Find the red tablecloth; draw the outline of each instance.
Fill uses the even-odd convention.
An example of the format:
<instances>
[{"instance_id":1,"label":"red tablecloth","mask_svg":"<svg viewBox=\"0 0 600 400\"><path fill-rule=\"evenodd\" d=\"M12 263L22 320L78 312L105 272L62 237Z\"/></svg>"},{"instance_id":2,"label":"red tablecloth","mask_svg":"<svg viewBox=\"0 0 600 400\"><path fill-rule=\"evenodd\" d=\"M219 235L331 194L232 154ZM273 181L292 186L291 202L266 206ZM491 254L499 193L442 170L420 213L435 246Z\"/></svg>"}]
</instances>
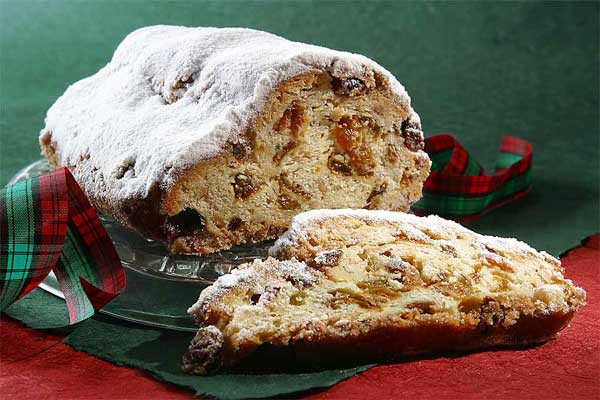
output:
<instances>
[{"instance_id":1,"label":"red tablecloth","mask_svg":"<svg viewBox=\"0 0 600 400\"><path fill-rule=\"evenodd\" d=\"M440 358L377 367L349 379L327 390L311 394L309 398L334 399L423 399L457 398L464 399L496 399L515 398L558 399L567 398L600 399L600 284L599 280L600 258L600 233L590 238L585 245L569 252L563 260L567 275L587 291L588 303L575 317L571 324L558 339L534 348L476 353L456 358ZM114 365L74 350L61 342L62 337L29 329L10 319L4 318L0 323L0 381L2 398L44 399L67 398L100 398L125 398L130 399L191 398L192 395L173 386L155 381L142 371Z\"/></svg>"}]
</instances>

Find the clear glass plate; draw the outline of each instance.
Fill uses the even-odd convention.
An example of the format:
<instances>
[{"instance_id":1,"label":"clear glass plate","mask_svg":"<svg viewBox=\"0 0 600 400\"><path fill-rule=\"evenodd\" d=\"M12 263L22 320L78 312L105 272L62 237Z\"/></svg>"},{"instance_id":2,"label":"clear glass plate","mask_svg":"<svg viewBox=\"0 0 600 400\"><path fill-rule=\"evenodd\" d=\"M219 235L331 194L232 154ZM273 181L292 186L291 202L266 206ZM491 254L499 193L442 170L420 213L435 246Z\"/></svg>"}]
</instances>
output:
<instances>
[{"instance_id":1,"label":"clear glass plate","mask_svg":"<svg viewBox=\"0 0 600 400\"><path fill-rule=\"evenodd\" d=\"M196 301L200 292L220 276L227 273L238 265L256 258L265 258L271 241L257 244L238 246L230 250L206 255L179 255L169 253L161 243L147 239L102 216L100 217L114 243L126 272L127 284L125 292L103 308L101 312L127 321L176 330L195 331L193 319L186 312L187 308ZM29 165L17 173L10 181L9 185L41 174L49 170L46 160L39 160ZM54 274L50 274L40 287L57 296L64 298Z\"/></svg>"}]
</instances>

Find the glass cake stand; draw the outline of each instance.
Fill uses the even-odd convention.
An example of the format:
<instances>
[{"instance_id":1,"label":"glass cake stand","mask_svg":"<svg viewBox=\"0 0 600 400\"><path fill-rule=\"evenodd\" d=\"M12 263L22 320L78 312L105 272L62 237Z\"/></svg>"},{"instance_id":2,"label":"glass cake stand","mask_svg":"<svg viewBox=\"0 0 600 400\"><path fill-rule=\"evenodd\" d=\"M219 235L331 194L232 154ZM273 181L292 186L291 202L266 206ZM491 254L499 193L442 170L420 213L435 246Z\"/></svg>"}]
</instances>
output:
<instances>
[{"instance_id":1,"label":"glass cake stand","mask_svg":"<svg viewBox=\"0 0 600 400\"><path fill-rule=\"evenodd\" d=\"M273 241L249 245L238 246L230 250L206 255L187 255L171 254L161 243L147 239L136 233L127 229L103 216L100 217L114 244L125 270L127 283L125 291L106 306L99 312L121 319L157 327L187 331L195 331L193 318L186 313L188 307L196 301L200 292L220 276L227 273L238 265L256 258L266 258L267 250ZM19 171L10 181L9 186L22 180L37 176L49 170L47 160L38 160ZM55 276L52 272L40 286L44 290L64 299Z\"/></svg>"}]
</instances>

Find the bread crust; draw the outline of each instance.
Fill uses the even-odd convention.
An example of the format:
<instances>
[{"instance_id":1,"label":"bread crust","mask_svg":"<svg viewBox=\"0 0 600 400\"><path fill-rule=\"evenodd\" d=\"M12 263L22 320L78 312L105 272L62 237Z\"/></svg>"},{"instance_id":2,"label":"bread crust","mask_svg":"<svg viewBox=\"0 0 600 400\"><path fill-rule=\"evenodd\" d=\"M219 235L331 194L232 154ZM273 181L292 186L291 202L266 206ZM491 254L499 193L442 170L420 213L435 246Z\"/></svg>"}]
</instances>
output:
<instances>
[{"instance_id":1,"label":"bread crust","mask_svg":"<svg viewBox=\"0 0 600 400\"><path fill-rule=\"evenodd\" d=\"M268 344L277 348L284 348L300 360L316 366L325 363L327 359L334 359L338 364L396 360L431 354L457 354L495 347L527 346L543 343L556 337L561 330L568 326L578 308L584 304L581 294L573 293L572 309L553 312L541 310L529 299L523 299L511 305L511 300L505 299L502 303L488 297L486 301L498 306L490 322L489 315L479 309L459 319L450 315L424 315L416 313L390 316L384 319L350 321L341 329L334 329L325 321L317 321L291 334L276 335L268 340ZM220 340L219 345L201 357L193 356L194 350L200 349L194 341L183 359L182 369L186 372L204 375L245 362L264 343L251 340L231 342L226 338ZM221 324L224 311L222 301L228 302L225 297L203 304L202 312L196 311L200 326L215 328L211 323ZM205 338L204 328L200 328L197 338ZM519 316L508 324L506 319L513 318L515 312ZM202 340L201 350L206 350L206 341ZM210 362L206 363L206 357L210 357Z\"/></svg>"},{"instance_id":2,"label":"bread crust","mask_svg":"<svg viewBox=\"0 0 600 400\"><path fill-rule=\"evenodd\" d=\"M574 312L545 315L522 316L517 323L508 327L494 326L483 329L469 324L462 325L452 321L419 323L412 326L386 325L367 332L354 332L344 336L325 334L314 340L295 342L289 346L277 345L281 348L289 347L288 351L305 364L316 366L331 363L335 365L380 362L391 362L423 356L450 355L458 355L483 349L528 346L537 345L556 338L560 331L568 326L574 315ZM256 348L250 346L240 350L240 354L245 354L248 358ZM234 366L236 362L244 363L244 358L237 360L230 359L220 367ZM193 373L192 364L183 369Z\"/></svg>"},{"instance_id":3,"label":"bread crust","mask_svg":"<svg viewBox=\"0 0 600 400\"><path fill-rule=\"evenodd\" d=\"M347 359L353 363L410 357L431 353L457 353L490 347L530 345L547 341L568 325L575 312L585 304L585 292L563 276L560 261L517 240L479 235L453 222L434 217L422 218L401 213L359 210L316 210L299 215L288 230L269 251L275 258L243 265L202 292L198 302L189 309L201 327L184 360L184 371L203 374L240 363L264 344L277 347L292 347L298 356L316 362L321 358ZM197 344L205 341L205 328L221 334L217 353L204 354Z\"/></svg>"}]
</instances>

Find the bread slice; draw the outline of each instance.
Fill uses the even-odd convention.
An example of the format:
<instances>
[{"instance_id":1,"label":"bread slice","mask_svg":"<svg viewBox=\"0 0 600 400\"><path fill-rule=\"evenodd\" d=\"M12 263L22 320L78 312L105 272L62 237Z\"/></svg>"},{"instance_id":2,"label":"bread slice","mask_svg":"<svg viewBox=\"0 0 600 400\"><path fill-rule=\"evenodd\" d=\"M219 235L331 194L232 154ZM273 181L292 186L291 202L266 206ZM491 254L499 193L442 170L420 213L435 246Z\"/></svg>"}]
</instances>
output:
<instances>
[{"instance_id":1,"label":"bread slice","mask_svg":"<svg viewBox=\"0 0 600 400\"><path fill-rule=\"evenodd\" d=\"M290 41L268 33L246 29L191 28L157 25L132 32L118 47L111 62L94 75L71 85L49 110L40 138L42 151L53 166L68 166L95 207L106 215L150 237L163 241L172 252L208 253L246 242L256 242L282 234L295 214L314 208L374 208L406 211L421 195L422 185L429 173L430 161L424 151L420 121L404 88L388 71L366 57Z\"/></svg>"},{"instance_id":2,"label":"bread slice","mask_svg":"<svg viewBox=\"0 0 600 400\"><path fill-rule=\"evenodd\" d=\"M560 262L545 252L539 252L517 240L478 235L456 223L433 216L425 217L380 211L352 210L305 212L294 219L289 230L269 250L273 258L244 265L222 277L202 292L198 302L189 309L201 326L184 359L184 371L203 374L237 363L262 345L293 346L299 353L312 354L324 360L329 356L375 360L433 352L452 352L478 349L490 346L522 345L542 342L552 338L567 325L577 310L585 304L585 292L564 277Z\"/></svg>"}]
</instances>

